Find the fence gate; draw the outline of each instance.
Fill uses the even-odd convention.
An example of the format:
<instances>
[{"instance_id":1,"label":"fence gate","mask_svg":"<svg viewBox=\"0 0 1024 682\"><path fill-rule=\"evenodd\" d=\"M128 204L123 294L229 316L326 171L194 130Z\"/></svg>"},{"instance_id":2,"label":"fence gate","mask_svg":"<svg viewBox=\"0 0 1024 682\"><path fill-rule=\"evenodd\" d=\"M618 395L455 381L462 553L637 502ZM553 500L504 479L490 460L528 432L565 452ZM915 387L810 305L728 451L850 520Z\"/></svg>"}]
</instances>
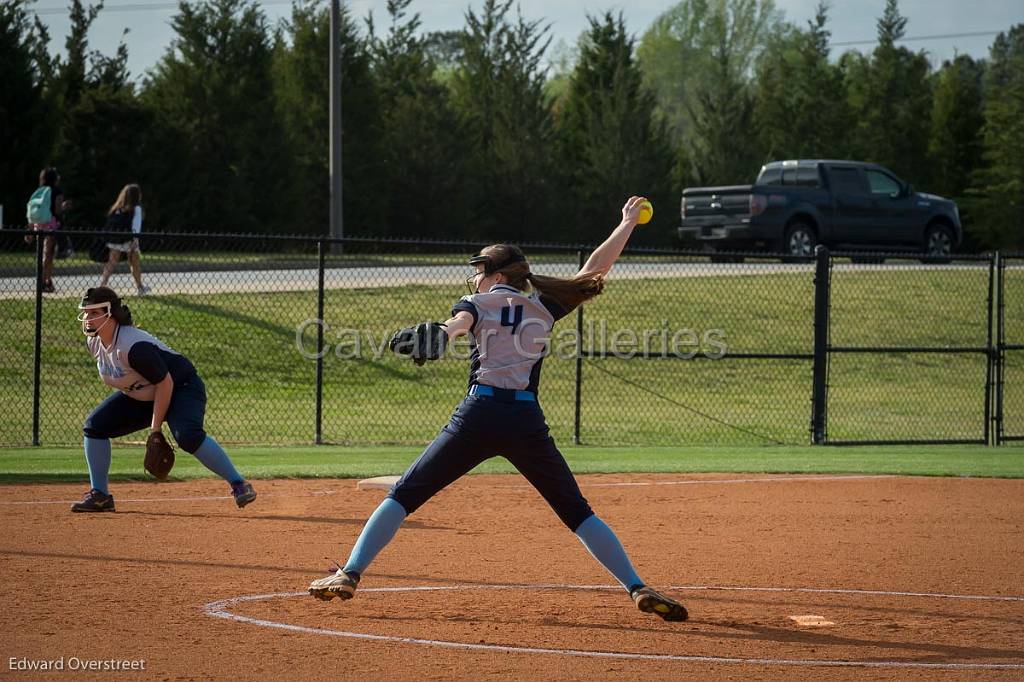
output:
<instances>
[{"instance_id":1,"label":"fence gate","mask_svg":"<svg viewBox=\"0 0 1024 682\"><path fill-rule=\"evenodd\" d=\"M817 389L818 405L827 399L827 435L816 434L815 441L838 445L920 443L955 443L986 444L991 441L993 386L997 353L992 331L996 269L994 256L958 256L955 262L923 261L917 256L886 254L866 258L863 254L833 253L829 263L829 277L821 282L829 287L827 330L827 385ZM818 408L818 422L823 422L824 409Z\"/></svg>"},{"instance_id":2,"label":"fence gate","mask_svg":"<svg viewBox=\"0 0 1024 682\"><path fill-rule=\"evenodd\" d=\"M995 367L995 406L994 415L996 443L1015 441L1024 441L1024 254L1005 255L1000 259L998 271L998 288L1000 293L996 314L997 359Z\"/></svg>"}]
</instances>

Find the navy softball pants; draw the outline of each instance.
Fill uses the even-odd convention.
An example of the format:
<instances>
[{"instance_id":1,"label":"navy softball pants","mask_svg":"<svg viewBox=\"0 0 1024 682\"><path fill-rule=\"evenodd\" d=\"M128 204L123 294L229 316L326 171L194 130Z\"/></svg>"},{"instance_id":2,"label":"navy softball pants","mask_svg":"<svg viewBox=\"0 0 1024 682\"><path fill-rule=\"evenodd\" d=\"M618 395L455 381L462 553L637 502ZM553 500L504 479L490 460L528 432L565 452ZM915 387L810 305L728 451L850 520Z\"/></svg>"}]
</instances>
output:
<instances>
[{"instance_id":1,"label":"navy softball pants","mask_svg":"<svg viewBox=\"0 0 1024 682\"><path fill-rule=\"evenodd\" d=\"M110 395L87 417L83 430L86 437L98 439L116 438L149 427L152 420L154 402L150 401L140 401L118 391ZM197 374L186 383L175 385L166 419L172 434L179 447L192 455L196 452L205 439L204 421L207 398L205 385Z\"/></svg>"},{"instance_id":2,"label":"navy softball pants","mask_svg":"<svg viewBox=\"0 0 1024 682\"><path fill-rule=\"evenodd\" d=\"M533 401L503 401L493 397L468 395L456 409L447 425L403 475L388 494L410 514L441 490L487 459L503 455L539 492L566 526L572 531L593 514L565 460L551 437L541 407Z\"/></svg>"}]
</instances>

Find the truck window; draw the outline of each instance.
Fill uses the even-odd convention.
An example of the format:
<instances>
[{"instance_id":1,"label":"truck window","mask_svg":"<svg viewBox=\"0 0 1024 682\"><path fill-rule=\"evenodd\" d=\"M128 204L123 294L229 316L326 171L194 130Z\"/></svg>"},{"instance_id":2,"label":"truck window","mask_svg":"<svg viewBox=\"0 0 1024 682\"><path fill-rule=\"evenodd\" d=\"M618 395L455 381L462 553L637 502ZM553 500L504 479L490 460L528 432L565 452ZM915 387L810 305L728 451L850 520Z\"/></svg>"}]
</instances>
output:
<instances>
[{"instance_id":1,"label":"truck window","mask_svg":"<svg viewBox=\"0 0 1024 682\"><path fill-rule=\"evenodd\" d=\"M797 169L794 167L785 167L782 172L782 185L793 185L797 184L796 180L797 176Z\"/></svg>"},{"instance_id":2,"label":"truck window","mask_svg":"<svg viewBox=\"0 0 1024 682\"><path fill-rule=\"evenodd\" d=\"M898 194L902 189L901 184L891 176L878 170L866 170L867 177L871 190L871 194L891 195Z\"/></svg>"},{"instance_id":3,"label":"truck window","mask_svg":"<svg viewBox=\"0 0 1024 682\"><path fill-rule=\"evenodd\" d=\"M866 189L863 185L858 169L847 167L830 167L829 174L833 192L839 193L860 194L867 194Z\"/></svg>"},{"instance_id":4,"label":"truck window","mask_svg":"<svg viewBox=\"0 0 1024 682\"><path fill-rule=\"evenodd\" d=\"M777 185L781 184L781 169L777 166L773 167L766 167L762 172L756 184L761 185Z\"/></svg>"},{"instance_id":5,"label":"truck window","mask_svg":"<svg viewBox=\"0 0 1024 682\"><path fill-rule=\"evenodd\" d=\"M796 176L796 184L801 186L816 187L819 185L819 175L817 165L813 166L802 166L798 168Z\"/></svg>"}]
</instances>

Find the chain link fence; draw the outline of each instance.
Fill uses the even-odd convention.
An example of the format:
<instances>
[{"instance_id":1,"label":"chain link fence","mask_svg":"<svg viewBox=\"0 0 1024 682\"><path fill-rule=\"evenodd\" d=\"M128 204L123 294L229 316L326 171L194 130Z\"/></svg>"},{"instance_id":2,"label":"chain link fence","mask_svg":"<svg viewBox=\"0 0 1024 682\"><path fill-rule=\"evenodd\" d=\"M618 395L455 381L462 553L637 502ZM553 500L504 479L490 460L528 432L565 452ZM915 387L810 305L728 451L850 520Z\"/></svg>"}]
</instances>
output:
<instances>
[{"instance_id":1,"label":"chain link fence","mask_svg":"<svg viewBox=\"0 0 1024 682\"><path fill-rule=\"evenodd\" d=\"M714 263L701 254L625 255L614 267L603 295L582 307L581 441L625 445L639 442L666 446L686 442L753 444L807 442L813 334L813 264L789 264L765 257L746 258L741 263Z\"/></svg>"},{"instance_id":2,"label":"chain link fence","mask_svg":"<svg viewBox=\"0 0 1024 682\"><path fill-rule=\"evenodd\" d=\"M436 435L467 388L468 342L459 340L445 359L419 367L388 352L387 342L395 329L428 320L443 320L466 290L467 258L484 244L347 239L340 241L298 236L170 235L140 235L142 282L149 292L139 296L127 263L118 262L109 283L131 307L136 323L191 359L208 387L207 429L224 443L423 444ZM605 445L758 444L808 443L814 390L816 299L822 285L814 262L792 262L755 253L720 263L693 252L634 250L622 255L601 295L556 325L542 374L540 400L557 441ZM882 263L857 263L831 258L831 346L828 356L828 442L913 440L986 441L988 388L999 372L989 369L989 295L991 260L969 259L950 264L920 264L898 258ZM0 396L9 408L0 414L0 445L80 443L83 418L110 392L98 378L75 316L84 289L99 284L103 264L90 260L90 250L106 241L99 233L66 232L75 253L53 261L54 293L37 293L36 271L43 248L25 243L23 232L0 231ZM567 277L575 273L590 250L568 245L523 245L536 273ZM1002 370L1007 437L1024 431L1021 355L1008 346ZM1006 260L1005 281L1007 311L1007 339L1021 339L1021 262Z\"/></svg>"},{"instance_id":3,"label":"chain link fence","mask_svg":"<svg viewBox=\"0 0 1024 682\"><path fill-rule=\"evenodd\" d=\"M993 257L963 257L952 263L889 255L875 259L858 256L856 263L836 253L831 260L828 365L828 442L833 443L890 442L939 442L986 443L990 435L991 390Z\"/></svg>"},{"instance_id":4,"label":"chain link fence","mask_svg":"<svg viewBox=\"0 0 1024 682\"><path fill-rule=\"evenodd\" d=\"M1011 254L1000 259L999 282L1000 296L997 317L997 331L999 351L999 360L996 372L996 402L997 442L1024 441L1024 254Z\"/></svg>"}]
</instances>

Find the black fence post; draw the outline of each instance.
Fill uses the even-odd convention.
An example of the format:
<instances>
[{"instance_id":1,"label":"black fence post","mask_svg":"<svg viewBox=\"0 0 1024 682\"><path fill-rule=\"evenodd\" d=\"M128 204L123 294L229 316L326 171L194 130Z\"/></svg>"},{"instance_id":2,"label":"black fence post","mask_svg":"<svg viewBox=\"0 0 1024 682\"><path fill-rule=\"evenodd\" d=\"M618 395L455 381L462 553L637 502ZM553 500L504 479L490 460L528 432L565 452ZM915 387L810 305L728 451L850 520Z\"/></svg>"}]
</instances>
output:
<instances>
[{"instance_id":1,"label":"black fence post","mask_svg":"<svg viewBox=\"0 0 1024 682\"><path fill-rule=\"evenodd\" d=\"M35 447L40 445L41 349L42 310L43 258L45 239L40 233L36 235L36 272L34 349L33 390L32 443Z\"/></svg>"},{"instance_id":2,"label":"black fence post","mask_svg":"<svg viewBox=\"0 0 1024 682\"><path fill-rule=\"evenodd\" d=\"M830 255L828 249L822 245L818 245L815 250L815 276L814 280L815 290L814 313L814 349L812 395L811 434L812 443L818 445L827 443L827 380L829 331L830 279Z\"/></svg>"},{"instance_id":3,"label":"black fence post","mask_svg":"<svg viewBox=\"0 0 1024 682\"><path fill-rule=\"evenodd\" d=\"M574 436L573 441L578 446L581 442L581 412L583 349L583 304L577 307L577 338L575 380ZM582 269L585 263L585 252L581 249L578 253L578 260L579 268Z\"/></svg>"},{"instance_id":4,"label":"black fence post","mask_svg":"<svg viewBox=\"0 0 1024 682\"><path fill-rule=\"evenodd\" d=\"M323 239L317 239L318 268L317 303L317 336L316 385L315 444L322 444L322 407L323 385L324 309L325 252L325 247Z\"/></svg>"},{"instance_id":5,"label":"black fence post","mask_svg":"<svg viewBox=\"0 0 1024 682\"><path fill-rule=\"evenodd\" d=\"M996 304L997 293L997 286L996 282L999 257L998 251L990 261L988 297L986 357L986 376L984 410L984 438L986 445L998 444L992 436L992 428L993 387L997 361L997 350L993 343L994 308Z\"/></svg>"},{"instance_id":6,"label":"black fence post","mask_svg":"<svg viewBox=\"0 0 1024 682\"><path fill-rule=\"evenodd\" d=\"M996 274L995 335L996 333L994 368L994 409L993 422L994 441L997 446L1002 444L1004 424L1004 374L1005 352L1005 319L1004 315L1005 293L1005 262L1002 258L1001 253L997 251L995 255L995 268Z\"/></svg>"}]
</instances>

